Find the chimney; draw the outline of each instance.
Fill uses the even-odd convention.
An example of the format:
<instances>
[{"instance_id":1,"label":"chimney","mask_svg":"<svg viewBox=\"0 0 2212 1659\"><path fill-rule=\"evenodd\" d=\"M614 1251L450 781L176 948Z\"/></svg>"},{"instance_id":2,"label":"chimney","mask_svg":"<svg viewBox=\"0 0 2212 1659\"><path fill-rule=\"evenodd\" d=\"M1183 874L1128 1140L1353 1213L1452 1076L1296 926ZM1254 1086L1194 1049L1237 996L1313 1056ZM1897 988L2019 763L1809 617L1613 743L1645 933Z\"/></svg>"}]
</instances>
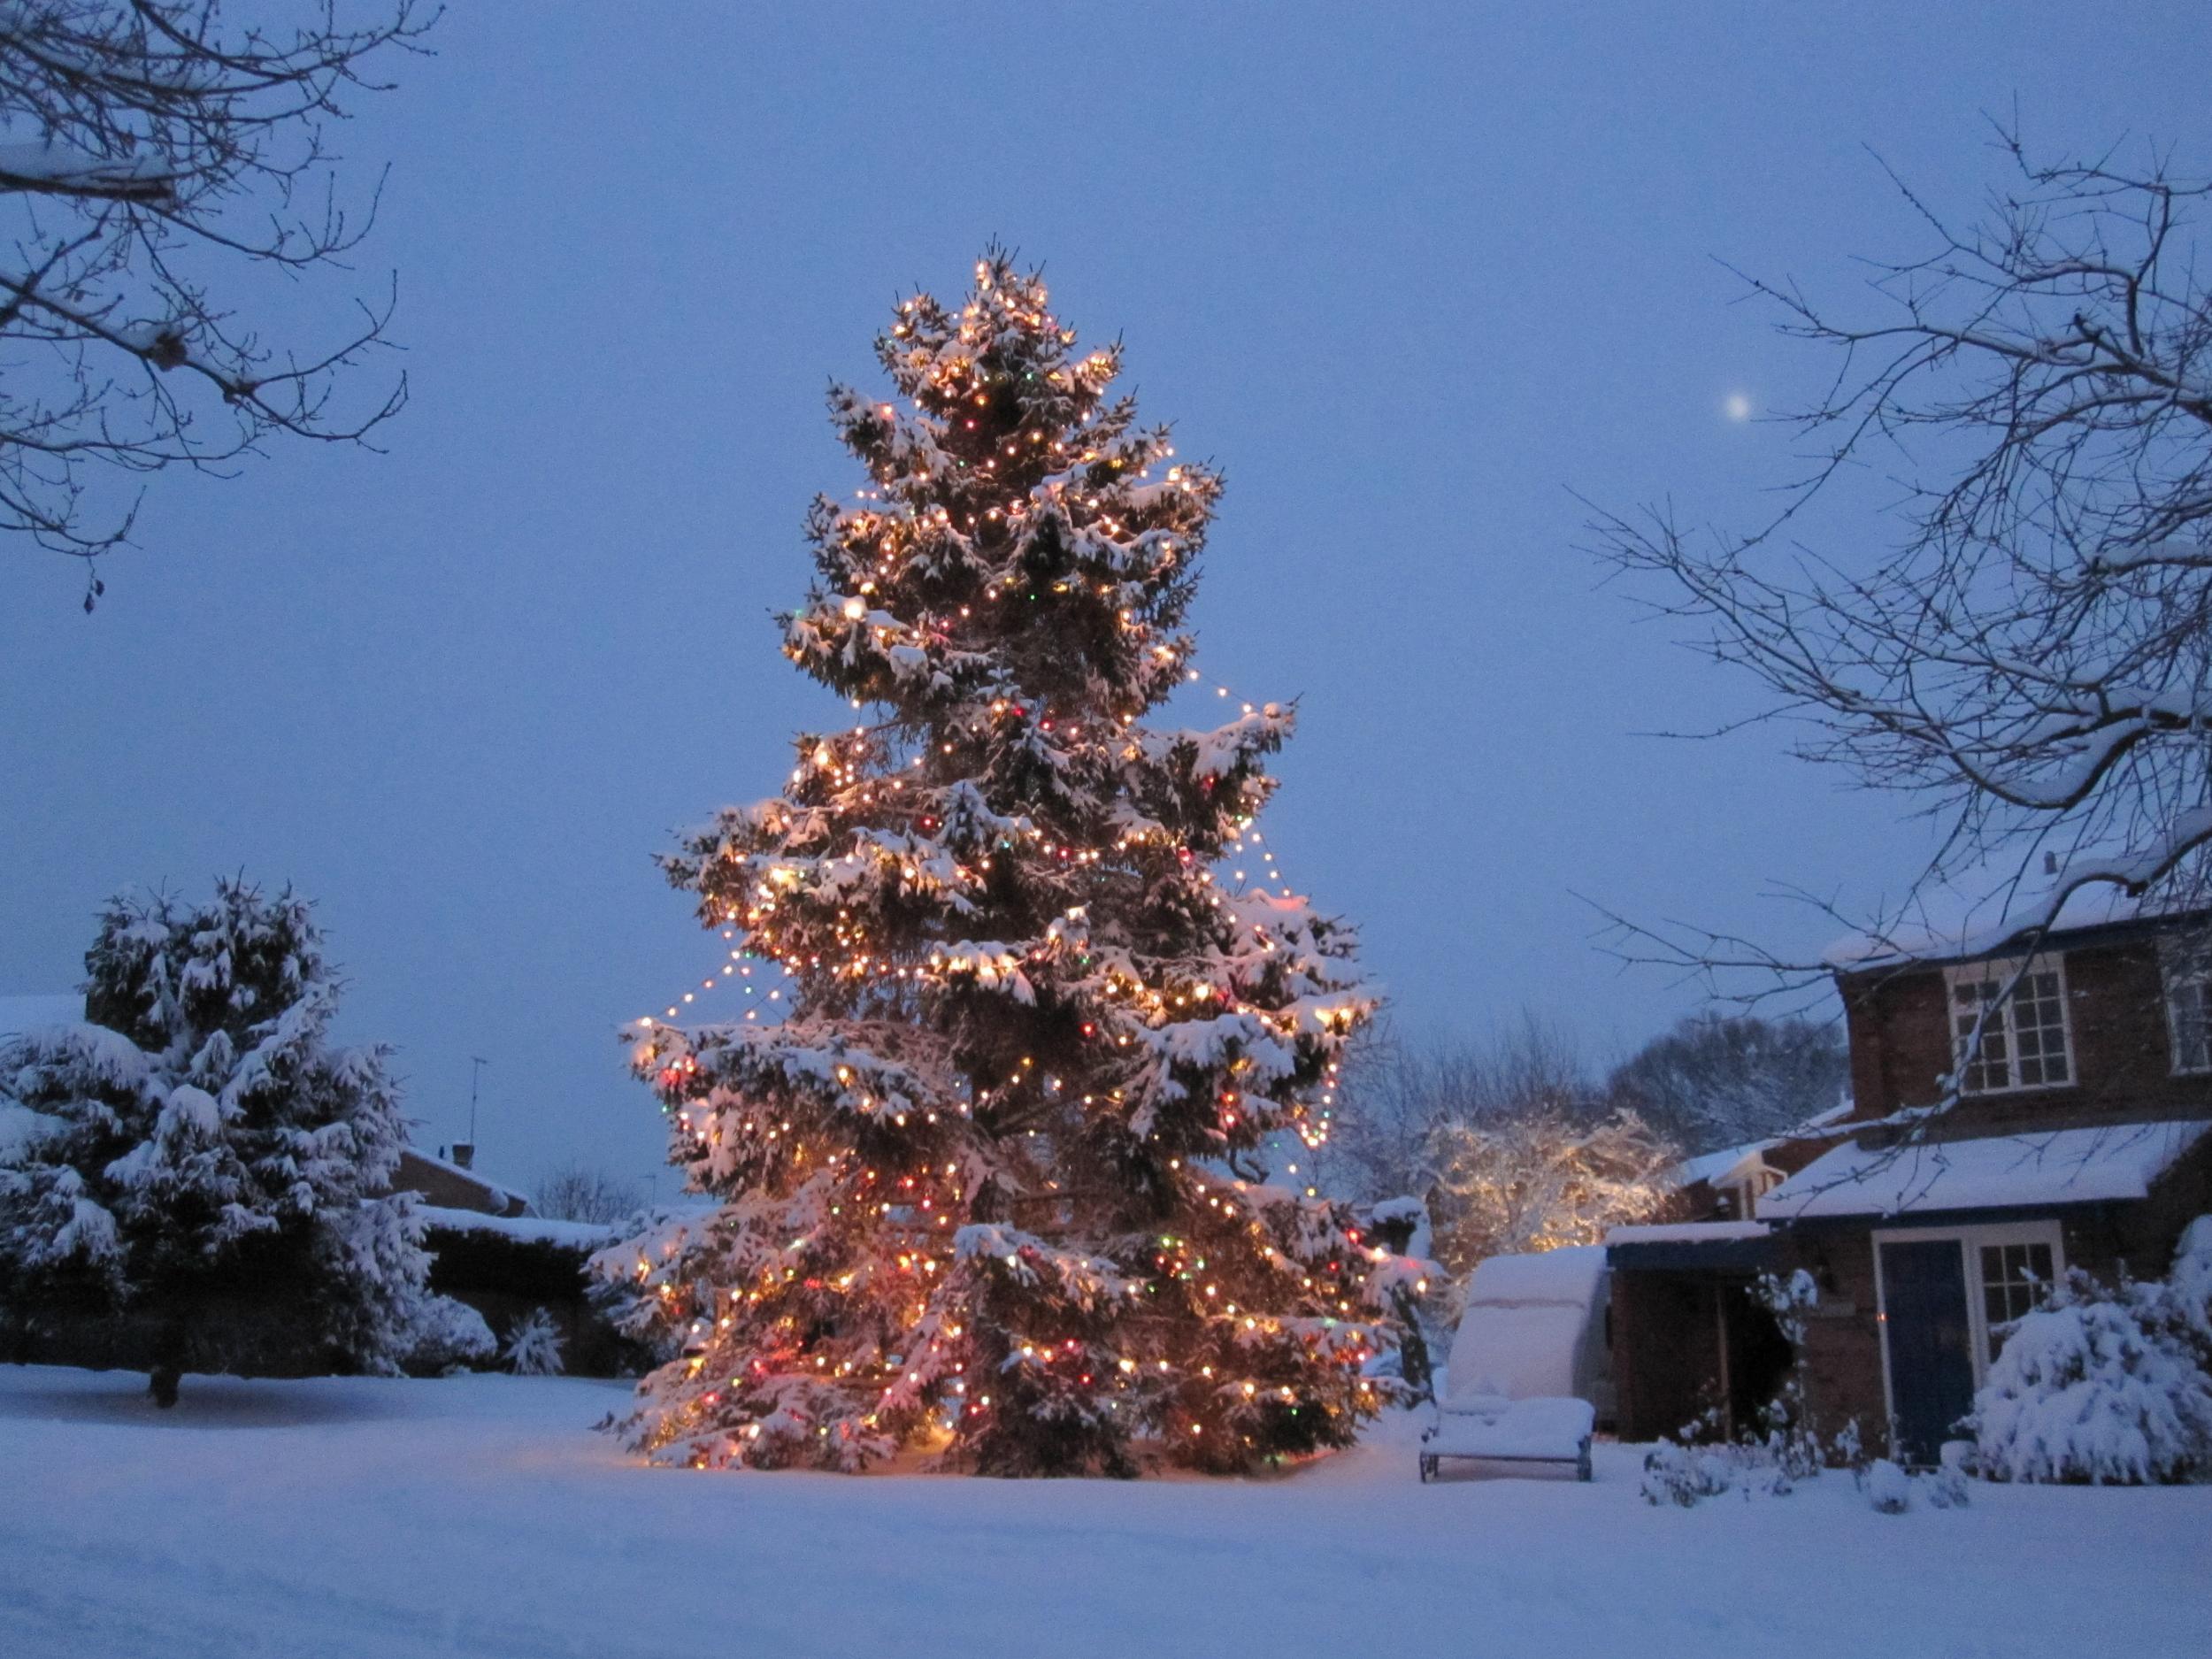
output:
<instances>
[{"instance_id":1,"label":"chimney","mask_svg":"<svg viewBox=\"0 0 2212 1659\"><path fill-rule=\"evenodd\" d=\"M450 1148L450 1162L457 1167L465 1171L472 1170L474 1148L472 1143L457 1142Z\"/></svg>"}]
</instances>

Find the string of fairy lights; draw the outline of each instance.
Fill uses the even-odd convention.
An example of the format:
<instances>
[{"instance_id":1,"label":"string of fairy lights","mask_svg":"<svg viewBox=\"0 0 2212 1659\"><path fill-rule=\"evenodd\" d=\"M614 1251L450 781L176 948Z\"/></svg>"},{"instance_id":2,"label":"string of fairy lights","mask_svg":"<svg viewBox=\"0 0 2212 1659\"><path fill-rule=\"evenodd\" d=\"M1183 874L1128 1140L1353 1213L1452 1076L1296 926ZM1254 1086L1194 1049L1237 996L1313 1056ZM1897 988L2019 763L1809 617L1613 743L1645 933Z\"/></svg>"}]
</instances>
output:
<instances>
[{"instance_id":1,"label":"string of fairy lights","mask_svg":"<svg viewBox=\"0 0 2212 1659\"><path fill-rule=\"evenodd\" d=\"M833 856L759 857L746 869L749 889L727 896L713 892L726 958L665 1006L665 1016L640 1016L634 1023L645 1033L641 1056L672 1056L663 1084L677 1083L698 1067L682 1020L725 987L745 999L741 1020L710 1024L757 1024L790 1009L784 983L803 974L859 981L887 979L918 984L1004 980L1061 950L1088 950L1086 910L1078 903L1019 953L1007 947L949 945L895 959L871 939L864 899L837 909L834 887L814 892L805 874L847 865L853 889L865 889L867 875L924 893L972 881L990 871L994 856L987 850L964 864L918 849L915 839L866 826L907 792L904 767L861 726L847 736L824 737L801 757L791 783L826 782L836 809L864 815L851 852ZM1348 1230L1341 1245L1316 1241L1298 1283L1314 1311L1291 1318L1240 1305L1218 1256L1231 1239L1242 1239L1251 1250L1253 1283L1269 1286L1292 1263L1263 1219L1260 1197L1242 1180L1194 1163L1185 1176L1208 1211L1193 1215L1202 1233L1217 1223L1221 1236L1210 1246L1174 1233L1160 1234L1154 1261L1158 1280L1126 1283L1128 1295L1158 1294L1163 1284L1187 1284L1202 1344L1184 1370L1207 1386L1203 1396L1279 1404L1294 1416L1310 1407L1334 1415L1354 1402L1350 1392L1332 1394L1310 1365L1318 1359L1341 1360L1349 1370L1335 1373L1367 1409L1374 1387L1357 1370L1374 1350L1372 1330L1360 1322L1353 1303L1363 1293L1348 1281L1346 1270L1384 1260ZM904 1172L857 1168L860 1156L849 1147L809 1146L788 1118L775 1121L772 1108L757 1105L735 1109L755 1116L725 1124L723 1106L703 1110L696 1124L689 1109L672 1106L680 1126L706 1157L710 1139L727 1132L745 1137L741 1154L768 1168L777 1160L844 1170L827 1190L844 1196L827 1204L825 1225L849 1202L886 1218L913 1239L889 1261L826 1279L810 1274L810 1230L775 1245L772 1261L735 1285L709 1286L695 1277L678 1279L673 1243L664 1247L672 1270L653 1292L674 1316L688 1317L699 1347L687 1360L687 1376L700 1379L712 1358L711 1337L735 1325L752 1310L802 1290L899 1299L887 1309L909 1331L920 1333L929 1310L929 1291L958 1260L946 1235L965 1190L961 1164L924 1161ZM998 848L1036 856L1075 872L1142 848L1168 846L1215 910L1256 893L1280 910L1246 910L1239 918L1249 927L1249 948L1260 957L1311 938L1312 919L1302 911L1271 847L1256 826L1260 795L1230 800L1223 809L1218 857L1205 861L1157 824L1123 834L1110 848L1059 844L1049 832L1025 821L1002 829ZM1203 972L1181 974L1183 983L1148 984L1128 968L1109 964L1098 979L1098 994L1115 1010L1081 1025L1085 1038L1110 1035L1124 1048L1135 1041L1129 1018L1154 1029L1215 1010L1250 1017L1282 1039L1294 1038L1303 1019L1311 1018L1325 1034L1342 1035L1361 1014L1355 995L1305 997L1280 1009L1244 1002L1231 987L1213 984ZM790 1351L796 1377L877 1383L876 1410L838 1420L833 1415L812 1425L818 1436L877 1427L880 1413L934 1381L947 1384L956 1416L990 1410L992 1394L969 1396L961 1363L949 1361L949 1373L931 1370L963 1333L956 1323L927 1336L922 1352L887 1355L862 1345L842 1353L826 1343L811 1353L811 1367L802 1365L803 1342ZM1118 1344L1021 1342L1018 1356L1025 1366L1071 1368L1071 1382L1097 1395L1125 1394L1150 1366L1164 1373L1179 1370L1167 1357L1127 1350L1126 1336ZM858 593L826 601L795 627L794 640L833 641L839 618L850 634L871 630L879 650L887 651L902 626L872 607L878 583L849 545ZM892 1076L902 1069L887 1058L856 1056L834 1066L835 1087L860 1113L885 1112L904 1126L909 1110L925 1110L928 1125L939 1123L938 1110L905 1105ZM972 1100L937 1102L964 1118L1016 1090L1056 1095L1066 1085L1032 1056L1023 1056L1004 1080L976 1091ZM655 1445L722 1432L715 1415L720 1401L718 1381L668 1416L652 1435ZM1266 1098L1267 1106L1279 1110L1309 1148L1325 1143L1340 1067L1329 1057L1317 1119L1310 1118L1305 1100ZM1253 1064L1241 1055L1219 1064L1224 1074L1215 1109L1217 1122L1225 1132L1249 1133L1241 1077ZM1094 397L1113 373L1117 355L1101 351L1048 377ZM1065 346L1073 342L1044 310L1042 284L1033 281L1025 299L1008 298L1000 307L1027 329L1053 331ZM982 390L965 391L975 367L972 355L949 359L933 391L956 410L964 396L986 403ZM859 538L884 531L875 576L890 576L895 542L891 514L878 524L864 508L850 520ZM1048 711L1000 700L990 706L990 719L1034 720L1036 731L1051 734L1055 723ZM775 819L780 803L770 803L744 825L747 832L772 841L791 826ZM1137 759L1133 712L1098 718L1115 736L1130 738L1127 758ZM1055 452L1079 451L1070 458L1124 468L1123 459L1063 441L1052 443ZM1146 659L1156 672L1174 664L1188 647L1179 640L1153 647ZM1179 551L1175 540L1162 538L1144 550L1161 556L1146 575L1157 580ZM1127 527L1100 496L1091 498L1101 527L1118 539ZM789 899L803 931L795 942L779 938L779 917ZM1044 432L1018 435L1002 446L1009 454L1047 442ZM978 304L970 303L959 334L972 346L979 327ZM636 1266L641 1287L649 1284L662 1266L641 1254ZM1273 707L1239 703L1246 720L1278 718ZM987 509L986 519L1022 516L1023 503ZM1256 1374L1271 1363L1292 1366L1307 1365L1289 1379ZM1019 1271L1026 1243L1003 1256L1006 1271ZM1233 739L1226 747L1240 767L1261 741L1240 749ZM1120 626L1143 636L1134 611L1123 609ZM1167 480L1187 490L1202 488L1172 468ZM1176 1431L1202 1437L1207 1425L1193 1417ZM757 1417L734 1432L749 1441L761 1436ZM1302 956L1291 956L1314 984L1326 984ZM1270 1360L1262 1337L1286 1345L1278 1360ZM918 826L926 838L937 823L917 810ZM990 290L990 268L979 265L979 287ZM894 326L893 335L904 339L913 329L910 320ZM1242 1356L1235 1376L1223 1367L1231 1353ZM1059 583L1055 591L1088 593L1084 584ZM898 435L893 406L877 411ZM1204 683L1186 661L1182 677L1189 683ZM1217 700L1233 701L1227 685L1214 685ZM1101 584L1097 596L1118 601L1118 590ZM1206 788L1229 772L1223 766L1209 772ZM1002 584L995 581L982 597L995 602ZM733 1374L726 1385L734 1391L749 1379ZM902 318L910 319L920 301L902 306ZM943 456L925 427L930 455ZM733 1440L724 1452L733 1458L742 1452ZM979 472L995 472L995 460L982 460ZM936 523L949 524L946 509L937 507ZM1113 1087L1104 1097L1120 1102L1124 1091ZM1142 482L1148 471L1113 482ZM1018 1202L1053 1202L1048 1193ZM1114 1398L1103 1397L1106 1409L1118 1409ZM1151 440L1139 440L1140 457ZM979 527L972 514L964 527Z\"/></svg>"},{"instance_id":2,"label":"string of fairy lights","mask_svg":"<svg viewBox=\"0 0 2212 1659\"><path fill-rule=\"evenodd\" d=\"M754 966L770 964L773 959L743 946L727 951L728 960L665 1004L663 1016L640 1016L633 1023L642 1029L657 1024L660 1018L677 1022L701 995L721 989L734 989L749 997L759 996L762 986L755 981ZM1233 855L1243 856L1248 864L1254 849L1263 870L1256 881L1250 879L1245 868L1232 868L1232 897L1251 890L1265 893L1271 888L1284 901L1297 898L1272 850L1257 827L1232 826L1225 838ZM769 989L761 1001L772 1003L784 1001L780 987ZM744 1009L744 1021L757 1021L761 1010L757 1004ZM719 935L726 943L735 940L737 928L725 926ZM1226 685L1213 687L1218 699L1233 699L1233 694ZM1258 705L1244 701L1240 705L1246 717L1256 713ZM1077 855L1091 862L1102 856L1094 851L1083 851ZM1187 674L1190 682L1201 682L1203 677L1194 668ZM890 787L902 787L898 780L888 780ZM864 734L864 727L855 727L855 736ZM791 977L794 971L787 967L782 977ZM798 781L803 773L795 772L792 780Z\"/></svg>"}]
</instances>

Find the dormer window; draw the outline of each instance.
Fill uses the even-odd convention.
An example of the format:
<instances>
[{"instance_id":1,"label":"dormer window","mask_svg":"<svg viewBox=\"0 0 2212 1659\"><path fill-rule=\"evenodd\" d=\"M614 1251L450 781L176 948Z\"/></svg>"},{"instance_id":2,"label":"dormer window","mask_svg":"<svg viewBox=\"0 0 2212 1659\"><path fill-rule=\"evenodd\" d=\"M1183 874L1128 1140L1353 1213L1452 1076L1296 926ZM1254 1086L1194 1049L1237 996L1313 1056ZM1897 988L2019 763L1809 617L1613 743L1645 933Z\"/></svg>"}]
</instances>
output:
<instances>
[{"instance_id":1,"label":"dormer window","mask_svg":"<svg viewBox=\"0 0 2212 1659\"><path fill-rule=\"evenodd\" d=\"M2054 955L1954 966L1947 970L1955 1058L1964 1094L1978 1094L2065 1086L2075 1080L2069 1039L2062 957Z\"/></svg>"},{"instance_id":2,"label":"dormer window","mask_svg":"<svg viewBox=\"0 0 2212 1659\"><path fill-rule=\"evenodd\" d=\"M1732 1198L1733 1213L1739 1218L1747 1220L1756 1217L1758 1200L1779 1183L1783 1178L1779 1172L1762 1163L1730 1183L1726 1190Z\"/></svg>"},{"instance_id":3,"label":"dormer window","mask_svg":"<svg viewBox=\"0 0 2212 1659\"><path fill-rule=\"evenodd\" d=\"M2170 936L2161 941L2161 965L2169 1025L2171 1071L2177 1074L2212 1072L2212 948L2201 936L2178 940Z\"/></svg>"}]
</instances>

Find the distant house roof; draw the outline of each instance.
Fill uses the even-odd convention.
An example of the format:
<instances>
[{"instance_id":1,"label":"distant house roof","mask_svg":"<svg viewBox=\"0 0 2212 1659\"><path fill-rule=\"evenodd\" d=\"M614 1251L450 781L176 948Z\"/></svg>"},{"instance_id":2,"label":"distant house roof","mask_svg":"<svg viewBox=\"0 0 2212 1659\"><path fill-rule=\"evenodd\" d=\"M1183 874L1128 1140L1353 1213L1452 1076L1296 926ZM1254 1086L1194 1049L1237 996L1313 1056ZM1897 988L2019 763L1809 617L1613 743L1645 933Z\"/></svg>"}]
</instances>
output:
<instances>
[{"instance_id":1,"label":"distant house roof","mask_svg":"<svg viewBox=\"0 0 2212 1659\"><path fill-rule=\"evenodd\" d=\"M16 1035L37 1026L82 1022L84 1016L84 1002L81 995L73 995L0 996L0 1037Z\"/></svg>"},{"instance_id":2,"label":"distant house roof","mask_svg":"<svg viewBox=\"0 0 2212 1659\"><path fill-rule=\"evenodd\" d=\"M494 1216L523 1217L532 1212L526 1197L448 1161L411 1148L404 1148L391 1183L391 1190L418 1192L429 1205Z\"/></svg>"},{"instance_id":3,"label":"distant house roof","mask_svg":"<svg viewBox=\"0 0 2212 1659\"><path fill-rule=\"evenodd\" d=\"M1726 1184L1726 1177L1742 1171L1747 1173L1765 1164L1762 1154L1779 1142L1770 1139L1720 1149L1686 1159L1676 1166L1673 1173L1679 1184L1686 1187L1700 1182L1717 1187Z\"/></svg>"},{"instance_id":4,"label":"distant house roof","mask_svg":"<svg viewBox=\"0 0 2212 1659\"><path fill-rule=\"evenodd\" d=\"M2212 1120L2187 1120L1928 1142L1880 1150L1847 1143L1823 1156L1770 1193L1761 1202L1762 1216L1786 1220L1840 1217L1886 1217L2144 1198L2158 1178L2212 1128Z\"/></svg>"},{"instance_id":5,"label":"distant house roof","mask_svg":"<svg viewBox=\"0 0 2212 1659\"><path fill-rule=\"evenodd\" d=\"M80 1022L83 1019L83 1000L80 995L0 995L0 1040L42 1026ZM0 1157L12 1156L40 1130L51 1127L53 1120L40 1116L6 1095L4 1084L0 1084Z\"/></svg>"},{"instance_id":6,"label":"distant house roof","mask_svg":"<svg viewBox=\"0 0 2212 1659\"><path fill-rule=\"evenodd\" d=\"M620 1230L614 1225L571 1222L529 1216L503 1216L424 1204L418 1210L430 1228L453 1232L486 1233L527 1243L543 1243L595 1249L614 1240Z\"/></svg>"}]
</instances>

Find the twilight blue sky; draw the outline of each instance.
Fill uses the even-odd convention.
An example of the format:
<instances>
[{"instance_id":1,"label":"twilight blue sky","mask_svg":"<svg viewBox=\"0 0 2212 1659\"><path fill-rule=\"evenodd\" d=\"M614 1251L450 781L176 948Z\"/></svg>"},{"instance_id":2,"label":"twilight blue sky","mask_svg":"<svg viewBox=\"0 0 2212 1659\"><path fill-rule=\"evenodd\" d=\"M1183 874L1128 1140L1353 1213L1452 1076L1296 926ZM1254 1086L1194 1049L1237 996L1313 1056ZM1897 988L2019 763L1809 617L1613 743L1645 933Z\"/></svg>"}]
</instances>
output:
<instances>
[{"instance_id":1,"label":"twilight blue sky","mask_svg":"<svg viewBox=\"0 0 2212 1659\"><path fill-rule=\"evenodd\" d=\"M1369 964L1415 1031L1482 1030L1528 1006L1579 1026L1602 1056L1694 1006L1694 992L1605 957L1578 892L1641 917L1689 917L1801 947L1833 930L1757 895L1778 880L1868 897L1907 877L1919 844L1894 809L1788 758L1772 729L1697 745L1636 735L1743 712L1747 689L1669 644L1578 552L1578 491L1618 506L1669 495L1688 518L1744 524L1790 464L1783 433L1726 418L1729 396L1785 405L1831 365L1777 338L1715 257L1848 299L1854 257L1924 246L1869 147L1944 206L1966 210L1997 171L1983 115L2020 107L2032 141L2076 149L2155 135L2202 169L2212 8L2075 4L751 7L688 2L640 8L461 6L343 137L348 155L394 167L361 286L396 268L413 400L380 455L287 447L232 482L158 479L93 618L67 562L19 552L0 560L0 994L67 988L105 892L237 869L311 893L351 983L343 1034L395 1041L426 1141L462 1133L471 1055L486 1056L483 1164L517 1183L574 1154L639 1176L658 1162L658 1114L625 1074L616 1025L665 1003L718 959L648 861L677 826L777 787L794 727L836 721L838 705L780 658L770 615L806 585L799 524L810 495L856 481L821 414L830 375L873 380L869 341L902 291L956 292L994 234L1046 261L1060 314L1090 334L1122 334L1143 406L1230 483L1195 614L1205 671L1249 698L1303 696L1303 727L1265 828L1294 883L1363 925ZM1878 545L1880 519L1842 515L1839 544Z\"/></svg>"}]
</instances>

